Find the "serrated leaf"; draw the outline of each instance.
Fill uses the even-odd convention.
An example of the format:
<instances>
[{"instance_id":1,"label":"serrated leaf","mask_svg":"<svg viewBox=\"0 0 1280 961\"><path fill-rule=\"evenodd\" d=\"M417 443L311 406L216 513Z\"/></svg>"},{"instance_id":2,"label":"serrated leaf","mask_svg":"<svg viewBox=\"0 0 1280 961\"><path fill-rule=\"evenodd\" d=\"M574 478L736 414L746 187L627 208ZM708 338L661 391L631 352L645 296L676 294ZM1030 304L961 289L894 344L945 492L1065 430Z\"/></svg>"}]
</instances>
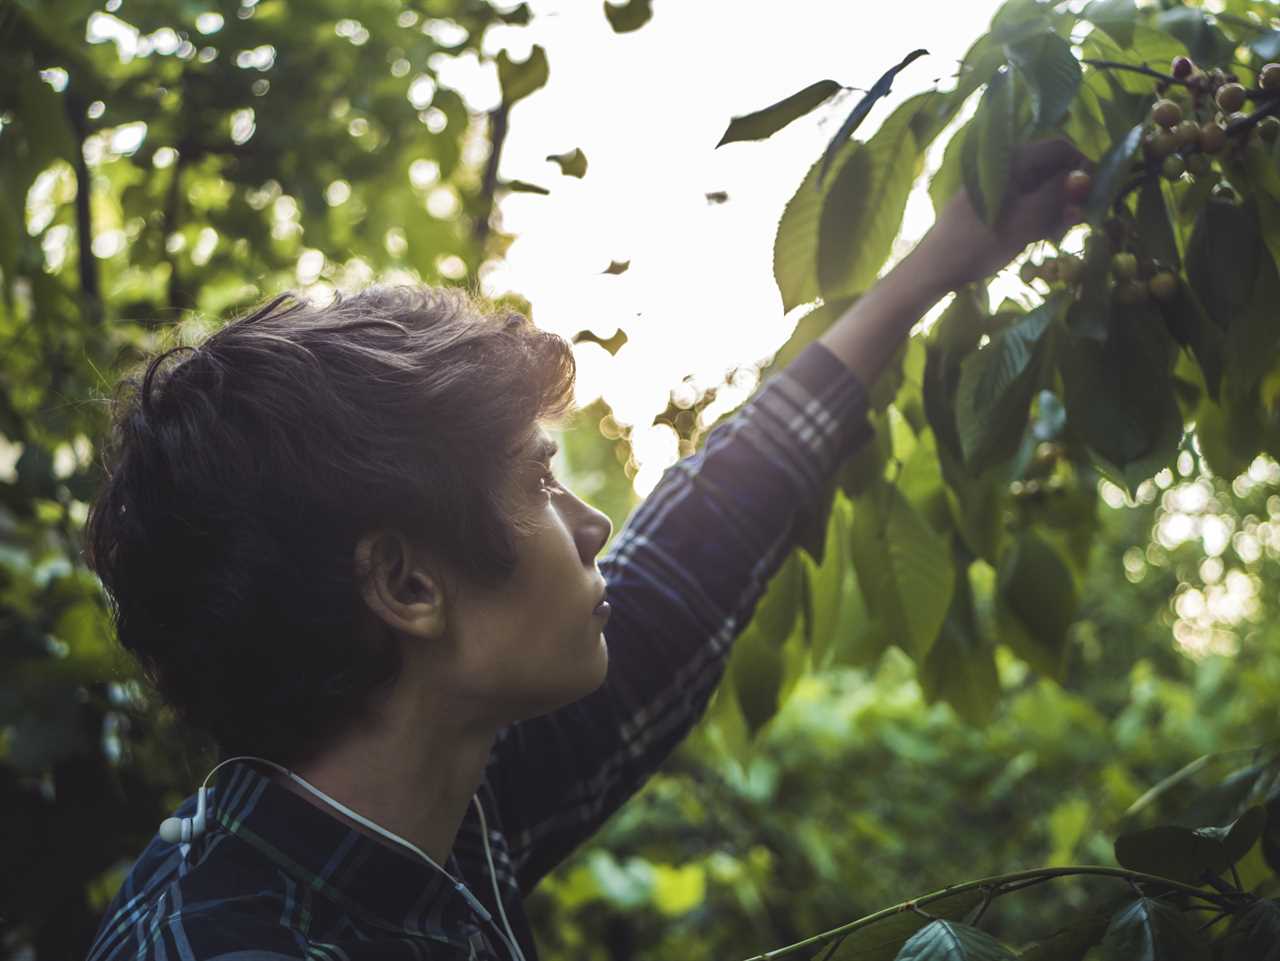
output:
<instances>
[{"instance_id":1,"label":"serrated leaf","mask_svg":"<svg viewBox=\"0 0 1280 961\"><path fill-rule=\"evenodd\" d=\"M1092 187L1084 207L1085 220L1095 227L1100 225L1118 194L1129 178L1132 161L1140 146L1144 128L1142 124L1136 124L1115 143L1099 163L1093 178Z\"/></svg>"},{"instance_id":2,"label":"serrated leaf","mask_svg":"<svg viewBox=\"0 0 1280 961\"><path fill-rule=\"evenodd\" d=\"M1123 867L1187 883L1200 883L1206 872L1215 876L1220 875L1245 855L1261 835L1266 816L1261 806L1254 806L1229 826L1193 829L1174 825L1163 825L1121 835L1115 842L1115 857Z\"/></svg>"},{"instance_id":3,"label":"serrated leaf","mask_svg":"<svg viewBox=\"0 0 1280 961\"><path fill-rule=\"evenodd\" d=\"M1017 535L1000 559L997 578L996 609L1000 639L1036 670L1056 680L1061 680L1066 670L1068 631L1078 611L1079 595L1073 574L1061 554L1040 536L1029 530Z\"/></svg>"},{"instance_id":4,"label":"serrated leaf","mask_svg":"<svg viewBox=\"0 0 1280 961\"><path fill-rule=\"evenodd\" d=\"M630 0L622 5L616 5L605 0L604 11L613 31L620 34L634 31L638 29L650 20L652 16L652 0Z\"/></svg>"},{"instance_id":5,"label":"serrated leaf","mask_svg":"<svg viewBox=\"0 0 1280 961\"><path fill-rule=\"evenodd\" d=\"M1081 18L1096 25L1106 32L1123 48L1132 45L1134 26L1138 13L1134 0L1094 0L1086 6L1081 14Z\"/></svg>"},{"instance_id":6,"label":"serrated leaf","mask_svg":"<svg viewBox=\"0 0 1280 961\"><path fill-rule=\"evenodd\" d=\"M1141 898L1120 911L1114 916L1103 939L1101 954L1104 961L1209 961L1209 950L1206 938L1183 913L1161 902L1147 898Z\"/></svg>"},{"instance_id":7,"label":"serrated leaf","mask_svg":"<svg viewBox=\"0 0 1280 961\"><path fill-rule=\"evenodd\" d=\"M522 62L513 61L505 49L499 51L497 58L497 66L504 104L511 105L528 96L545 85L549 78L549 66L545 50L540 44L534 44L528 57Z\"/></svg>"},{"instance_id":8,"label":"serrated leaf","mask_svg":"<svg viewBox=\"0 0 1280 961\"><path fill-rule=\"evenodd\" d=\"M915 138L913 120L940 94L928 92L909 99L884 121L877 133L834 174L819 218L817 270L818 283L824 300L853 296L873 286L900 230L905 207L921 162L920 147Z\"/></svg>"},{"instance_id":9,"label":"serrated leaf","mask_svg":"<svg viewBox=\"0 0 1280 961\"><path fill-rule=\"evenodd\" d=\"M828 206L827 191L819 192L815 189L822 160L818 159L810 168L805 178L787 204L779 221L773 245L773 263L774 277L779 289L784 311L816 300L820 294L818 279L818 252L820 220ZM866 144L852 139L843 147L833 164L838 172L866 149Z\"/></svg>"},{"instance_id":10,"label":"serrated leaf","mask_svg":"<svg viewBox=\"0 0 1280 961\"><path fill-rule=\"evenodd\" d=\"M819 957L826 961L894 961L907 939L931 922L922 915L908 911L902 911L873 924L862 928L843 938L834 952L828 958L825 945ZM982 899L981 891L965 891L929 902L927 911L936 918L958 919L967 915Z\"/></svg>"},{"instance_id":11,"label":"serrated leaf","mask_svg":"<svg viewBox=\"0 0 1280 961\"><path fill-rule=\"evenodd\" d=\"M717 147L734 142L762 140L815 109L843 89L836 81L830 79L817 82L790 96L758 111L732 118Z\"/></svg>"},{"instance_id":12,"label":"serrated leaf","mask_svg":"<svg viewBox=\"0 0 1280 961\"><path fill-rule=\"evenodd\" d=\"M994 76L983 95L962 148L961 162L964 181L975 209L986 223L993 224L999 219L1011 175L1013 154L1016 135L1016 99L1017 74L1007 70Z\"/></svg>"},{"instance_id":13,"label":"serrated leaf","mask_svg":"<svg viewBox=\"0 0 1280 961\"><path fill-rule=\"evenodd\" d=\"M1220 961L1280 961L1280 902L1273 900L1260 900L1247 910L1233 918L1220 946Z\"/></svg>"},{"instance_id":14,"label":"serrated leaf","mask_svg":"<svg viewBox=\"0 0 1280 961\"><path fill-rule=\"evenodd\" d=\"M1076 97L1081 84L1082 74L1081 68L1067 41L1055 34L1049 33L1028 38L1008 47L1009 62L1020 70L1027 81L1035 123L1040 128L1054 127L1063 117Z\"/></svg>"},{"instance_id":15,"label":"serrated leaf","mask_svg":"<svg viewBox=\"0 0 1280 961\"><path fill-rule=\"evenodd\" d=\"M980 929L954 921L936 920L928 924L909 939L896 956L895 961L1018 961L1013 952L990 935Z\"/></svg>"},{"instance_id":16,"label":"serrated leaf","mask_svg":"<svg viewBox=\"0 0 1280 961\"><path fill-rule=\"evenodd\" d=\"M899 72L918 58L927 54L928 50L918 49L908 54L904 59L883 74L856 105L824 152L815 188L821 190L829 171L841 148L858 128L877 101L891 92L893 82Z\"/></svg>"},{"instance_id":17,"label":"serrated leaf","mask_svg":"<svg viewBox=\"0 0 1280 961\"><path fill-rule=\"evenodd\" d=\"M1020 442L1029 412L1030 403L1038 384L1044 352L1040 347L1056 311L1062 307L1062 297L1055 297L995 334L987 346L968 355L961 363L956 395L957 430L966 466L974 473L1011 456Z\"/></svg>"},{"instance_id":18,"label":"serrated leaf","mask_svg":"<svg viewBox=\"0 0 1280 961\"><path fill-rule=\"evenodd\" d=\"M583 152L579 147L573 150L559 155L548 155L545 160L558 163L564 175L579 178L583 177L587 170L587 160Z\"/></svg>"},{"instance_id":19,"label":"serrated leaf","mask_svg":"<svg viewBox=\"0 0 1280 961\"><path fill-rule=\"evenodd\" d=\"M936 532L896 487L886 485L872 489L855 501L850 550L862 595L871 616L879 621L890 639L921 664L936 638L951 601L954 584L954 569L946 539Z\"/></svg>"}]
</instances>

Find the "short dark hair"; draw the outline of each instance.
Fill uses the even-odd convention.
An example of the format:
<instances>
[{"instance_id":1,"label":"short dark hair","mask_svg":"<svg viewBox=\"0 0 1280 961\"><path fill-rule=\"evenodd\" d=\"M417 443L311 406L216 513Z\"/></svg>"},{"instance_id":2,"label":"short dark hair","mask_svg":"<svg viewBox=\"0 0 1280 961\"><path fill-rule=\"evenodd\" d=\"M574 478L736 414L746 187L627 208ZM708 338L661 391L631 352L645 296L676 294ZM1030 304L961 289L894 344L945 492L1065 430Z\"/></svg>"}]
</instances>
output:
<instances>
[{"instance_id":1,"label":"short dark hair","mask_svg":"<svg viewBox=\"0 0 1280 961\"><path fill-rule=\"evenodd\" d=\"M108 479L90 507L85 555L108 595L118 640L182 721L211 736L223 755L244 751L293 765L307 759L368 711L374 695L398 675L401 659L389 631L362 641L358 627L367 616L355 570L354 547L361 534L386 525L406 532L457 572L491 588L506 581L514 569L516 540L528 519L507 492L524 441L539 422L555 422L571 411L575 366L570 343L463 287L375 287L320 307L287 293L222 326L197 346L174 347L152 355L122 379L112 400L111 434L103 456Z\"/></svg>"}]
</instances>

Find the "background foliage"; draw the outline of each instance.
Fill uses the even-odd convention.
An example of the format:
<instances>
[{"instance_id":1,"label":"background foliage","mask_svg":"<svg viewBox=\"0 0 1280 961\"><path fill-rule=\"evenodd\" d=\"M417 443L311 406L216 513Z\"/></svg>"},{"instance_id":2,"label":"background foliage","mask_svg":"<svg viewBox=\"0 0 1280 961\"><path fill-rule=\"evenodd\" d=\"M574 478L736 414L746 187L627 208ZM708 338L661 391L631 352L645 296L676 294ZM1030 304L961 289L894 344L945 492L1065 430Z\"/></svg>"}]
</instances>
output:
<instances>
[{"instance_id":1,"label":"background foliage","mask_svg":"<svg viewBox=\"0 0 1280 961\"><path fill-rule=\"evenodd\" d=\"M1268 620L1278 580L1280 469L1276 464L1276 147L1236 119L1235 144L1203 175L1164 178L1141 146L1157 79L1081 61L1116 61L1164 72L1175 55L1246 75L1280 54L1273 4L1232 0L1212 6L1011 2L975 43L951 86L903 100L868 140L850 139L856 116L800 185L778 224L774 271L786 308L816 302L765 377L826 328L882 271L931 142L948 144L929 189L937 205L964 188L994 217L1016 144L1062 129L1097 163L1084 230L1062 244L1083 255L1078 282L1032 280L1023 297L992 305L982 290L961 291L938 322L911 339L873 392L875 439L842 469L823 518L783 567L741 639L708 718L646 790L534 895L529 905L546 958L735 958L782 946L956 881L1051 865L1116 863L1115 836L1162 824L1226 825L1256 802L1275 810L1277 644ZM174 727L113 647L98 584L80 560L80 528L97 482L102 393L136 356L298 283L351 287L380 277L467 284L510 243L489 217L499 190L550 191L496 176L510 105L540 88L553 66L538 46L523 64L498 55L503 103L488 116L470 116L459 94L436 82L432 57L478 49L487 24L528 22L524 5L504 14L482 0L192 3L5 0L0 6L0 185L13 202L0 209L0 431L13 466L0 480L0 925L5 953L42 959L82 956L103 908L133 858L210 763L209 747ZM1112 909L1141 927L1164 917L1117 880L1072 876L998 900L981 925L1010 946L1028 945L1070 921L1086 933L1027 951L1032 958L1121 957L1103 934ZM570 483L622 524L633 505L626 434L596 402L563 439ZM1262 820L1236 867L1242 888L1274 898L1280 817ZM828 80L754 118L735 118L721 142L766 137L840 89ZM1120 248L1134 251L1144 272L1176 271L1177 298L1136 304L1108 268ZM878 949L850 938L836 956L892 958L924 917L910 913L884 927ZM693 450L712 391L660 414ZM642 29L650 4L603 5L613 30ZM1258 914L1213 949L1233 952L1276 919ZM1210 753L1189 776L1134 807L1154 783ZM574 150L555 158L567 176L587 176L586 157Z\"/></svg>"}]
</instances>

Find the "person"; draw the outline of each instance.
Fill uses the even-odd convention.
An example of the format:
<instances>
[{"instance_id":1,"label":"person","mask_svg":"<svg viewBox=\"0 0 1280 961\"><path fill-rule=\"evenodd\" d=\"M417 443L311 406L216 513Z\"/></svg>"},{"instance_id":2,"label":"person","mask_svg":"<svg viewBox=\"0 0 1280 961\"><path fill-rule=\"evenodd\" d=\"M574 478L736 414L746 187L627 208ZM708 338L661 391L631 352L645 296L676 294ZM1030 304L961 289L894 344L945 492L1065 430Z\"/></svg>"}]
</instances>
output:
<instances>
[{"instance_id":1,"label":"person","mask_svg":"<svg viewBox=\"0 0 1280 961\"><path fill-rule=\"evenodd\" d=\"M286 295L219 329L199 345L162 352L127 380L114 418L108 477L89 514L86 554L110 598L117 636L180 719L212 735L222 760L144 849L107 908L87 959L537 959L522 900L647 781L704 713L734 643L837 466L868 437L867 391L914 323L948 291L993 274L1035 239L1059 235L1081 215L1064 196L1064 175L1083 158L1060 138L1019 148L1008 211L995 229L983 224L961 190L912 252L708 437L702 449L668 469L597 563L612 530L608 518L561 485L548 469L554 445L546 428L571 408L573 362L568 343L455 288L372 288L322 307Z\"/></svg>"}]
</instances>

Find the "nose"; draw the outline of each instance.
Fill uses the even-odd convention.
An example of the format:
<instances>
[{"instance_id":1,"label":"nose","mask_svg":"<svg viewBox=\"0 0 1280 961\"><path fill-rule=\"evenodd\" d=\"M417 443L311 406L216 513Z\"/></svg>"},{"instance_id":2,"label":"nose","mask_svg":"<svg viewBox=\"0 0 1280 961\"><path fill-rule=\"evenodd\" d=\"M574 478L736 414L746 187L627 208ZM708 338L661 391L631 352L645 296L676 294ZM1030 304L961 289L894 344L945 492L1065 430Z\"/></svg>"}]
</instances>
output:
<instances>
[{"instance_id":1,"label":"nose","mask_svg":"<svg viewBox=\"0 0 1280 961\"><path fill-rule=\"evenodd\" d=\"M607 543L612 531L612 522L606 514L582 502L582 517L575 527L575 542L584 564L591 564Z\"/></svg>"}]
</instances>

